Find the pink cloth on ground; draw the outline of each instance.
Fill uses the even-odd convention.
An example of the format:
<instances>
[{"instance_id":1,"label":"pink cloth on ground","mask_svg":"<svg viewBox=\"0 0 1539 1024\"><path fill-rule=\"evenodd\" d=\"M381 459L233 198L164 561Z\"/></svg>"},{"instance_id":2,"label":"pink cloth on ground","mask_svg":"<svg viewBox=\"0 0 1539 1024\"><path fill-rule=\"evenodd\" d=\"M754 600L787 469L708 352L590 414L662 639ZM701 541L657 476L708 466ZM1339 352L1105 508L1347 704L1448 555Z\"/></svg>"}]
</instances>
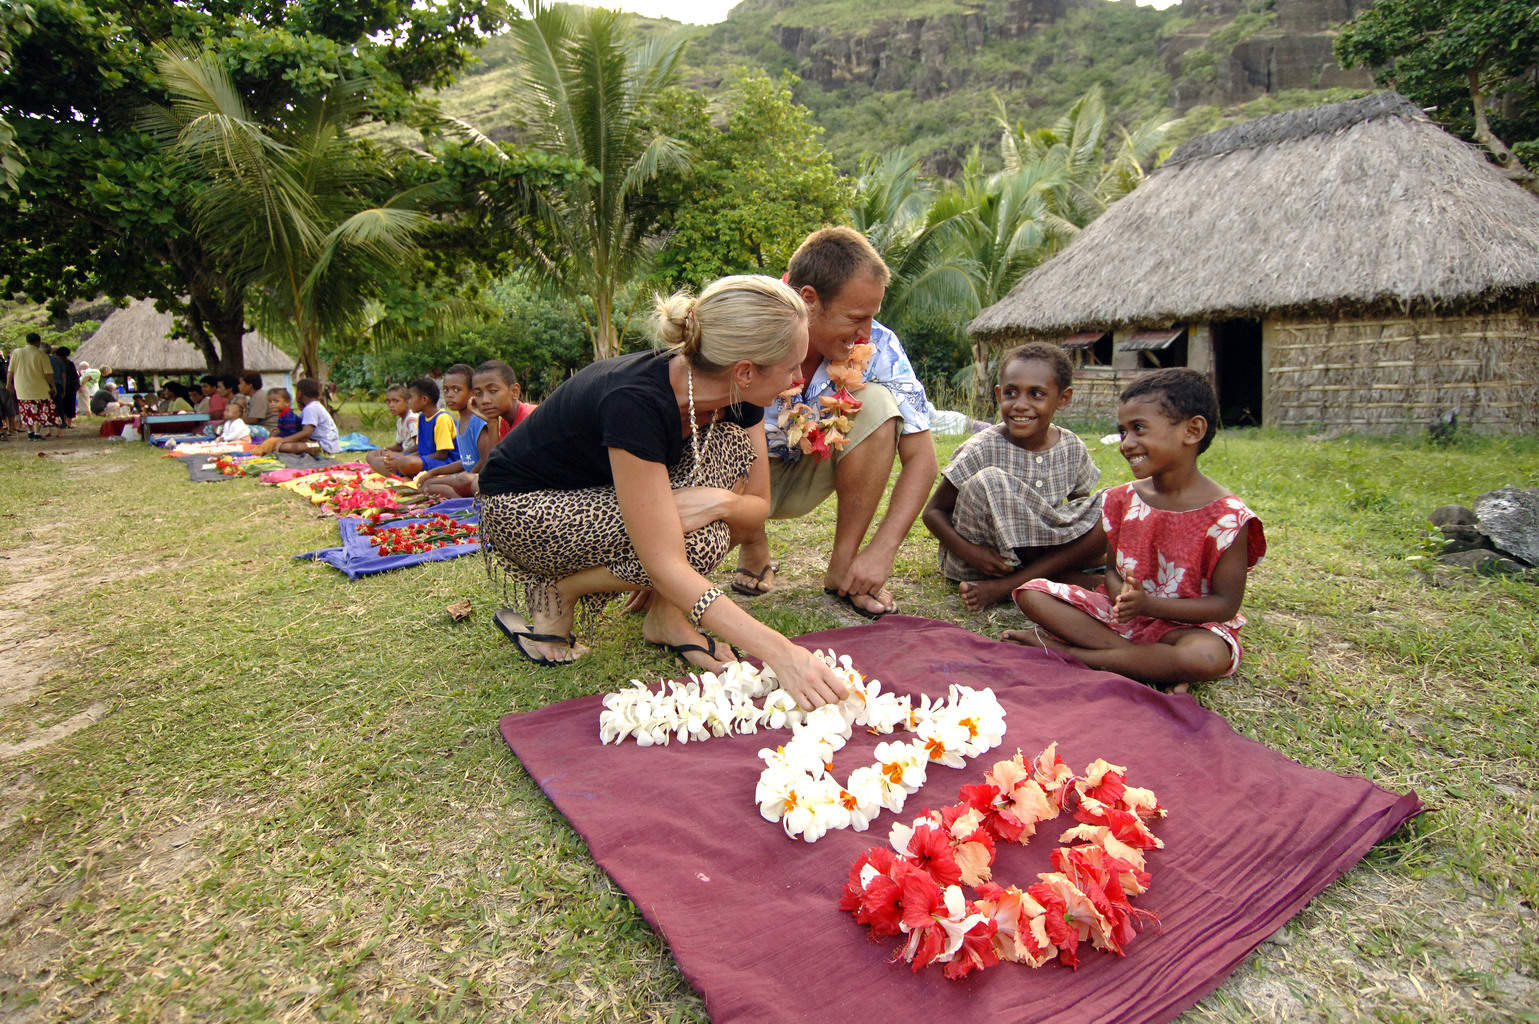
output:
<instances>
[{"instance_id":1,"label":"pink cloth on ground","mask_svg":"<svg viewBox=\"0 0 1539 1024\"><path fill-rule=\"evenodd\" d=\"M1195 510L1175 512L1152 508L1139 494L1131 482L1105 491L1101 519L1118 574L1126 581L1138 581L1146 593L1161 598L1193 598L1207 595L1220 557L1245 528L1248 538L1247 569L1254 567L1265 554L1266 543L1261 520L1237 497L1229 494ZM1039 590L1069 603L1136 644L1154 644L1173 631L1198 628L1211 631L1226 643L1232 653L1226 676L1237 670L1242 654L1238 631L1247 621L1239 612L1227 622L1191 623L1141 616L1124 623L1116 621L1105 585L1091 589L1037 578L1023 584L1016 590Z\"/></svg>"},{"instance_id":2,"label":"pink cloth on ground","mask_svg":"<svg viewBox=\"0 0 1539 1024\"><path fill-rule=\"evenodd\" d=\"M362 462L354 462L306 468L297 468L278 470L262 474L258 478L260 483L278 484L304 476L320 472L347 471L366 471L370 470L369 464Z\"/></svg>"},{"instance_id":3,"label":"pink cloth on ground","mask_svg":"<svg viewBox=\"0 0 1539 1024\"><path fill-rule=\"evenodd\" d=\"M1241 735L1190 697L1163 694L1119 676L1067 664L1056 655L983 638L946 623L891 614L878 623L798 637L804 647L831 647L891 691L944 697L948 682L992 688L1008 713L1003 744L957 771L936 766L900 816L884 812L866 833L834 832L812 845L786 838L778 824L761 819L753 795L761 766L756 751L784 742L789 733L777 731L665 747L601 746L598 735L601 694L502 718L500 731L534 780L586 840L594 856L668 942L684 976L703 995L713 1024L768 1024L855 1019L901 1024L959 1021L1020 1022L1169 1021L1214 988L1263 940L1421 808L1417 797L1383 790L1365 779L1307 768ZM1097 756L1128 767L1129 784L1153 789L1169 812L1153 826L1167 847L1148 855L1153 884L1135 903L1160 917L1130 942L1126 958L1085 951L1079 970L1002 964L953 983L935 967L916 974L892 961L896 940L874 941L837 903L852 861L866 848L884 843L891 824L957 801L959 790L1019 748L1032 756L1056 738L1063 758L1078 772ZM1031 884L1043 870L1067 820L1043 826L1030 846L1001 848L994 873L1001 884ZM834 764L840 778L869 758L878 738L859 730ZM619 678L593 686L624 686Z\"/></svg>"}]
</instances>

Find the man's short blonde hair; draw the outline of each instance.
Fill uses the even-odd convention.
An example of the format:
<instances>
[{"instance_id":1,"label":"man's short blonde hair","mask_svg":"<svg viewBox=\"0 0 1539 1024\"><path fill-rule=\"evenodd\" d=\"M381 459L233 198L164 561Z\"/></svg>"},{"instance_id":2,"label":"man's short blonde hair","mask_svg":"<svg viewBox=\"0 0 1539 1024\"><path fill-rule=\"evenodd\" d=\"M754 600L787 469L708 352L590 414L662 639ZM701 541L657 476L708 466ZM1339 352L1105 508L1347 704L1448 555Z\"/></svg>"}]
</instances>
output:
<instances>
[{"instance_id":1,"label":"man's short blonde hair","mask_svg":"<svg viewBox=\"0 0 1539 1024\"><path fill-rule=\"evenodd\" d=\"M890 271L879 253L861 233L848 226L821 228L808 236L792 256L788 269L787 283L797 290L810 285L823 303L833 300L848 281L859 276L869 276L885 288L891 279Z\"/></svg>"}]
</instances>

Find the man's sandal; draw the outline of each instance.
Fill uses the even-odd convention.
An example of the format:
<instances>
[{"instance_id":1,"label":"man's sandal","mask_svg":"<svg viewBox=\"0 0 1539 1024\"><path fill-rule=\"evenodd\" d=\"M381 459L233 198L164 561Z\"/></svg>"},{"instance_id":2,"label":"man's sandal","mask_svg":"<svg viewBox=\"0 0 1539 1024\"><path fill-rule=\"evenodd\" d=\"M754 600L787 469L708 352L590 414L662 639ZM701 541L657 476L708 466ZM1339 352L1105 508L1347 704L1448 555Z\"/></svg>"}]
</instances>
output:
<instances>
[{"instance_id":1,"label":"man's sandal","mask_svg":"<svg viewBox=\"0 0 1539 1024\"><path fill-rule=\"evenodd\" d=\"M880 619L884 616L896 612L896 607L877 611L873 611L862 607L853 600L854 595L840 593L837 588L825 587L824 592L839 602L847 606L857 614L867 619L875 621Z\"/></svg>"},{"instance_id":2,"label":"man's sandal","mask_svg":"<svg viewBox=\"0 0 1539 1024\"><path fill-rule=\"evenodd\" d=\"M497 610L493 618L498 629L505 634L524 658L537 665L551 667L572 664L576 659L563 661L544 657L525 647L525 642L560 643L575 648L576 640L574 633L566 636L537 633L525 619L510 609Z\"/></svg>"},{"instance_id":3,"label":"man's sandal","mask_svg":"<svg viewBox=\"0 0 1539 1024\"><path fill-rule=\"evenodd\" d=\"M739 595L752 598L770 593L774 588L766 584L765 577L772 573L778 574L779 562L772 560L762 569L757 572L752 571L740 566L735 570L734 577L729 584L730 589Z\"/></svg>"}]
</instances>

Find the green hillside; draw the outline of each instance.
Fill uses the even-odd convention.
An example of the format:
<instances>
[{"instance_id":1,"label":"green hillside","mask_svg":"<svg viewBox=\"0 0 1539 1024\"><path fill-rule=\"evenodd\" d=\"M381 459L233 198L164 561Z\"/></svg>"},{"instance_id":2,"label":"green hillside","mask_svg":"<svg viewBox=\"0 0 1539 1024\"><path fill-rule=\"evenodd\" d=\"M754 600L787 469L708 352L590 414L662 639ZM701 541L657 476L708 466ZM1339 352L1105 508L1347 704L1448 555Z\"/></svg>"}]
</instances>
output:
<instances>
[{"instance_id":1,"label":"green hillside","mask_svg":"<svg viewBox=\"0 0 1539 1024\"><path fill-rule=\"evenodd\" d=\"M722 23L707 28L634 17L633 23L642 33L681 32L691 38L684 57L684 81L711 96L742 67L792 72L802 79L795 96L826 130L825 142L843 169L853 172L862 155L912 145L936 174L953 175L973 145L991 146L998 133L995 117L1001 103L1010 121L1037 127L1050 123L1093 86L1101 86L1113 116L1123 124L1178 112L1191 115L1184 137L1241 118L1344 98L1368 89L1366 76L1352 88L1342 88L1340 69L1300 68L1290 77L1304 88L1252 87L1246 65L1276 58L1251 52L1268 39L1304 53L1319 64L1324 26L1303 24L1296 15L1287 30L1277 28L1277 8L1298 7L1304 0L1196 0L1162 11L1121 0L928 0L876 10L864 0L743 0ZM441 97L445 109L495 138L518 137L509 42L499 37L484 47L481 65Z\"/></svg>"}]
</instances>

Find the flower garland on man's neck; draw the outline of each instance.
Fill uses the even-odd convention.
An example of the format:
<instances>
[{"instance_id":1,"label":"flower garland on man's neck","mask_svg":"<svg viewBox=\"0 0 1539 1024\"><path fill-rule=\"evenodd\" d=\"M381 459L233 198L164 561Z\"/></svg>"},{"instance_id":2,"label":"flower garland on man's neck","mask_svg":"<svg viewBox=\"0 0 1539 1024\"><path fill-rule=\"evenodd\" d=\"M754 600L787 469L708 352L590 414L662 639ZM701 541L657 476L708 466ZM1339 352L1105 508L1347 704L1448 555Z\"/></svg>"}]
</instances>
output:
<instances>
[{"instance_id":1,"label":"flower garland on man's neck","mask_svg":"<svg viewBox=\"0 0 1539 1024\"><path fill-rule=\"evenodd\" d=\"M1165 813L1151 791L1125 785L1126 769L1097 758L1079 778L1057 756L1055 742L1028 765L1019 754L992 767L981 784L962 787L961 802L890 829L890 847L871 847L854 862L838 906L871 928L872 936L907 935L906 944L896 953L917 971L930 963L943 963L945 977L957 979L1005 960L1038 967L1054 959L1075 968L1080 942L1121 956L1133 936L1135 919L1154 914L1133 908L1129 900L1149 887L1143 851L1164 848L1146 824ZM1003 888L991 881L996 842L1029 843L1039 823L1055 818L1069 802L1081 824L1064 832L1052 857L1054 871L1042 873L1029 889ZM962 885L975 886L978 898L967 901Z\"/></svg>"},{"instance_id":2,"label":"flower garland on man's neck","mask_svg":"<svg viewBox=\"0 0 1539 1024\"><path fill-rule=\"evenodd\" d=\"M805 454L828 460L834 450L843 450L853 426L852 418L859 410L862 404L853 394L866 386L864 376L875 349L871 343L862 343L853 347L847 360L829 364L827 370L830 380L838 389L833 396L821 396L818 401L821 408L816 409L801 400L802 389L795 386L778 396L786 403L777 420L778 425L786 432L788 444L798 447Z\"/></svg>"}]
</instances>

